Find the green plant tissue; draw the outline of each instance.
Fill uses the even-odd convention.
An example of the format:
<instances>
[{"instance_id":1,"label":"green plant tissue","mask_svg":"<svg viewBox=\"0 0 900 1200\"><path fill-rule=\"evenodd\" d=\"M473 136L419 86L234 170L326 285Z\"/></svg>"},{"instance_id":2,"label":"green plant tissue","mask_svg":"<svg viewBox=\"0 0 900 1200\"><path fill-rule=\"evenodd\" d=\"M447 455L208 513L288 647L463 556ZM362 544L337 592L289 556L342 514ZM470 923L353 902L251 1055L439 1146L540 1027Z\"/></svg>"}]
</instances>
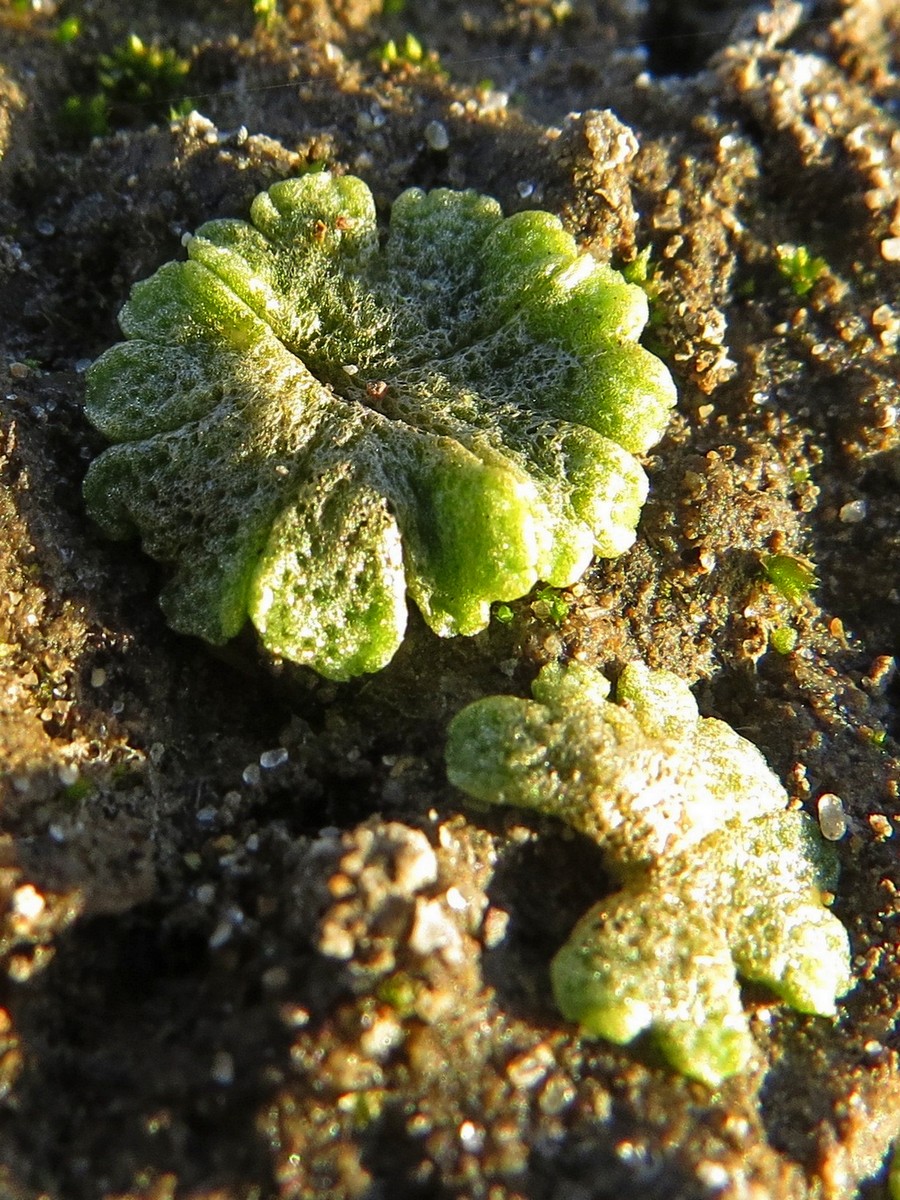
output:
<instances>
[{"instance_id":1,"label":"green plant tissue","mask_svg":"<svg viewBox=\"0 0 900 1200\"><path fill-rule=\"evenodd\" d=\"M535 210L504 218L496 201L472 192L407 190L394 201L385 241L380 241L373 196L361 180L322 172L276 183L252 202L249 220L211 220L187 241L187 262L169 263L134 288L119 317L125 340L104 353L88 371L86 415L113 444L91 465L84 487L88 511L111 536L140 535L145 551L171 568L161 602L173 628L220 643L236 634L249 616L269 651L338 679L380 669L403 640L409 596L438 635L474 634L488 623L491 602L521 597L539 580L558 588L575 582L595 555L617 556L631 545L648 481L636 458L660 438L676 395L667 368L637 342L649 314L644 292L578 249L555 216Z\"/></svg>"},{"instance_id":2,"label":"green plant tissue","mask_svg":"<svg viewBox=\"0 0 900 1200\"><path fill-rule=\"evenodd\" d=\"M482 804L513 804L558 817L599 844L622 888L589 909L551 963L551 980L560 1011L588 1033L622 1045L649 1031L673 1067L712 1086L745 1068L753 1054L753 1040L741 1000L738 977L764 985L799 1012L828 1016L851 984L849 936L822 898L837 882L837 858L810 817L788 807L787 795L757 749L722 721L700 717L689 687L673 674L631 663L621 674L613 703L607 678L593 668L575 662L567 668L550 665L537 676L531 701L509 696L488 697L466 707L451 721L446 754L449 780Z\"/></svg>"}]
</instances>

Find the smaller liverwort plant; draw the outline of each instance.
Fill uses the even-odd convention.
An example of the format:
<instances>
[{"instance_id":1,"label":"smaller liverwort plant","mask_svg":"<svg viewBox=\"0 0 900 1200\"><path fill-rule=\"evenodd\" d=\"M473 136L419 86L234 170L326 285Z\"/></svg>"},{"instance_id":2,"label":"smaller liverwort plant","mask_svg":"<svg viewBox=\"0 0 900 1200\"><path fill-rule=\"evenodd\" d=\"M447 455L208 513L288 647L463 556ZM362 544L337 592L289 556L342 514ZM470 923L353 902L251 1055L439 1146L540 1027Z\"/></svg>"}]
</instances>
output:
<instances>
[{"instance_id":1,"label":"smaller liverwort plant","mask_svg":"<svg viewBox=\"0 0 900 1200\"><path fill-rule=\"evenodd\" d=\"M551 978L559 1010L587 1033L622 1045L649 1031L673 1067L712 1086L748 1065L754 1043L741 1001L738 977L764 985L801 1013L830 1015L851 981L848 933L823 902L836 883L837 859L810 817L787 807L787 795L757 749L722 721L700 717L689 687L673 674L631 663L621 674L613 703L607 679L594 668L577 663L543 668L529 701L506 695L486 698L464 708L451 723L446 753L449 780L482 804L513 804L557 817L599 844L622 888L586 912L552 962Z\"/></svg>"},{"instance_id":2,"label":"smaller liverwort plant","mask_svg":"<svg viewBox=\"0 0 900 1200\"><path fill-rule=\"evenodd\" d=\"M595 555L618 556L632 544L648 481L637 458L660 438L676 395L668 370L637 341L648 317L645 293L579 249L556 217L534 210L504 218L497 201L473 192L408 190L396 199L382 240L372 195L362 180L321 172L277 183L253 201L249 221L213 220L186 240L188 261L170 263L134 288L119 317L126 339L108 351L87 371L86 415L113 444L92 463L83 487L89 511L111 536L141 535L146 552L171 566L162 604L173 627L219 644L236 634L249 616L269 651L338 679L376 670L388 663L404 638L408 595L439 636L472 635L488 625L491 603L523 597L539 581L558 589L576 581Z\"/></svg>"}]
</instances>

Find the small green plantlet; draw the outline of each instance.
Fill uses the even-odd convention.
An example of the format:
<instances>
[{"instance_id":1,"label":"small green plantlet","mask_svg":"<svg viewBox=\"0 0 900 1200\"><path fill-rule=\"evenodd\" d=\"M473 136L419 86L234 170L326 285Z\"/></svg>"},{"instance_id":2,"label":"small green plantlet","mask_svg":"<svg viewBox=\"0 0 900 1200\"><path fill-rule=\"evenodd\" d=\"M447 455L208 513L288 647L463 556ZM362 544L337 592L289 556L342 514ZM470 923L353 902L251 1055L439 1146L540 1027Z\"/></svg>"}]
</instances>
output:
<instances>
[{"instance_id":1,"label":"small green plantlet","mask_svg":"<svg viewBox=\"0 0 900 1200\"><path fill-rule=\"evenodd\" d=\"M806 485L810 481L811 473L809 466L805 464L796 467L791 470L789 475L791 483L794 488L800 488Z\"/></svg>"},{"instance_id":2,"label":"small green plantlet","mask_svg":"<svg viewBox=\"0 0 900 1200\"><path fill-rule=\"evenodd\" d=\"M100 56L98 78L101 87L112 104L159 107L168 105L177 92L190 68L190 63L179 56L174 49L153 44L147 45L136 34L132 34L109 54Z\"/></svg>"},{"instance_id":3,"label":"small green plantlet","mask_svg":"<svg viewBox=\"0 0 900 1200\"><path fill-rule=\"evenodd\" d=\"M393 1009L396 1015L404 1019L413 1015L415 1011L418 993L414 980L400 971L386 977L377 987L376 994L379 1000Z\"/></svg>"},{"instance_id":4,"label":"small green plantlet","mask_svg":"<svg viewBox=\"0 0 900 1200\"><path fill-rule=\"evenodd\" d=\"M386 1089L381 1088L364 1088L357 1091L351 1091L346 1093L337 1100L337 1111L350 1114L354 1128L361 1131L366 1129L381 1116L387 1095Z\"/></svg>"},{"instance_id":5,"label":"small green plantlet","mask_svg":"<svg viewBox=\"0 0 900 1200\"><path fill-rule=\"evenodd\" d=\"M773 585L791 604L798 605L803 601L818 582L811 564L806 560L790 554L765 555L761 560L761 565L766 576Z\"/></svg>"},{"instance_id":6,"label":"small green plantlet","mask_svg":"<svg viewBox=\"0 0 900 1200\"><path fill-rule=\"evenodd\" d=\"M63 127L77 136L103 136L115 127L136 124L162 118L172 113L179 115L191 108L190 103L176 100L191 65L171 48L145 44L136 34L132 34L108 54L99 55L96 74L98 90L90 94L69 96L64 102L61 115Z\"/></svg>"},{"instance_id":7,"label":"small green plantlet","mask_svg":"<svg viewBox=\"0 0 900 1200\"><path fill-rule=\"evenodd\" d=\"M646 295L650 306L649 324L656 327L664 322L664 313L660 305L660 284L656 276L657 264L652 261L652 247L648 245L639 253L635 259L623 266L622 271L623 277L630 282L642 288Z\"/></svg>"},{"instance_id":8,"label":"small green plantlet","mask_svg":"<svg viewBox=\"0 0 900 1200\"><path fill-rule=\"evenodd\" d=\"M109 105L106 97L100 92L90 95L71 95L64 100L60 113L60 123L64 131L79 139L87 139L104 136L110 132Z\"/></svg>"},{"instance_id":9,"label":"small green plantlet","mask_svg":"<svg viewBox=\"0 0 900 1200\"><path fill-rule=\"evenodd\" d=\"M61 45L68 45L72 43L81 35L82 29L80 17L75 16L71 16L61 21L54 33L55 40Z\"/></svg>"},{"instance_id":10,"label":"small green plantlet","mask_svg":"<svg viewBox=\"0 0 900 1200\"><path fill-rule=\"evenodd\" d=\"M561 1012L588 1033L624 1045L648 1030L674 1068L711 1086L745 1068L754 1050L737 977L765 985L801 1013L831 1015L850 982L848 933L822 901L836 883L837 860L810 817L787 808L787 796L756 748L721 721L700 717L688 686L674 675L632 664L623 671L612 703L607 679L593 668L575 662L567 668L546 666L535 681L531 702L506 695L486 698L463 709L450 724L446 755L449 780L482 804L513 804L557 817L601 845L622 888L587 911L551 964L552 985Z\"/></svg>"},{"instance_id":11,"label":"small green plantlet","mask_svg":"<svg viewBox=\"0 0 900 1200\"><path fill-rule=\"evenodd\" d=\"M167 111L166 118L170 123L180 121L188 117L194 109L194 101L192 97L188 97L170 106Z\"/></svg>"},{"instance_id":12,"label":"small green plantlet","mask_svg":"<svg viewBox=\"0 0 900 1200\"><path fill-rule=\"evenodd\" d=\"M278 0L252 0L252 9L255 20L260 27L266 29L273 29L277 24L280 17Z\"/></svg>"},{"instance_id":13,"label":"small green plantlet","mask_svg":"<svg viewBox=\"0 0 900 1200\"><path fill-rule=\"evenodd\" d=\"M776 264L781 275L787 280L796 296L801 297L809 293L813 286L827 269L827 261L820 257L813 257L806 246L783 244L776 247Z\"/></svg>"},{"instance_id":14,"label":"small green plantlet","mask_svg":"<svg viewBox=\"0 0 900 1200\"><path fill-rule=\"evenodd\" d=\"M799 636L796 630L787 626L778 626L771 629L769 633L769 643L774 651L781 655L787 655L793 652L797 645Z\"/></svg>"},{"instance_id":15,"label":"small green plantlet","mask_svg":"<svg viewBox=\"0 0 900 1200\"><path fill-rule=\"evenodd\" d=\"M252 202L251 219L210 221L187 241L188 262L170 263L135 287L119 318L127 340L107 351L87 372L86 415L114 444L92 464L83 487L89 511L111 536L141 535L146 552L174 568L162 604L173 627L219 643L235 635L249 616L270 651L337 679L376 670L388 663L404 637L408 594L437 635L474 634L488 625L491 603L525 596L538 581L564 588L581 576L595 554L613 557L631 546L648 482L636 458L659 439L676 393L665 366L636 342L648 314L644 293L578 250L555 216L534 210L504 219L496 201L472 192L406 190L394 203L386 239L380 242L372 194L360 179L317 173L275 184Z\"/></svg>"},{"instance_id":16,"label":"small green plantlet","mask_svg":"<svg viewBox=\"0 0 900 1200\"><path fill-rule=\"evenodd\" d=\"M393 38L374 51L372 57L381 65L382 71L412 68L438 76L445 76L446 72L441 67L438 54L433 51L428 51L411 32L407 32L399 44Z\"/></svg>"},{"instance_id":17,"label":"small green plantlet","mask_svg":"<svg viewBox=\"0 0 900 1200\"><path fill-rule=\"evenodd\" d=\"M623 276L630 282L645 288L652 278L655 268L651 261L652 247L648 245L632 260L623 266L622 271Z\"/></svg>"},{"instance_id":18,"label":"small green plantlet","mask_svg":"<svg viewBox=\"0 0 900 1200\"><path fill-rule=\"evenodd\" d=\"M562 624L568 614L570 606L563 598L556 589L549 587L542 587L537 590L531 609L535 616L558 626Z\"/></svg>"},{"instance_id":19,"label":"small green plantlet","mask_svg":"<svg viewBox=\"0 0 900 1200\"><path fill-rule=\"evenodd\" d=\"M94 789L94 785L91 780L83 776L81 776L72 783L64 787L63 794L66 800L74 804L78 803L85 799Z\"/></svg>"}]
</instances>

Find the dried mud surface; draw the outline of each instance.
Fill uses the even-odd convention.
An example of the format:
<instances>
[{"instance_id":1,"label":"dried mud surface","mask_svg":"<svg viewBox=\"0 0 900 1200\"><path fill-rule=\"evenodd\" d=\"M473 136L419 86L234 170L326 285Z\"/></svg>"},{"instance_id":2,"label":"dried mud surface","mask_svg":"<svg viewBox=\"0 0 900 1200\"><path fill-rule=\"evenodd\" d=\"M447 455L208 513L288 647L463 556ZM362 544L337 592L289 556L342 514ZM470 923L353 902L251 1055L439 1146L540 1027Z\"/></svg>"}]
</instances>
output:
<instances>
[{"instance_id":1,"label":"dried mud surface","mask_svg":"<svg viewBox=\"0 0 900 1200\"><path fill-rule=\"evenodd\" d=\"M695 1L410 0L393 16L376 0L315 0L286 7L269 32L255 28L250 3L148 3L135 18L110 0L54 8L0 0L0 1196L14 1200L263 1200L270 1197L528 1200L882 1197L889 1144L900 1131L897 684L900 369L900 15L894 0L755 6ZM80 478L101 443L82 417L84 364L117 338L115 316L133 282L180 253L180 236L214 215L241 215L258 189L321 160L366 178L383 210L406 185L476 187L514 209L548 207L603 260L621 266L650 246L655 317L648 339L677 375L679 411L648 464L653 486L634 550L616 563L601 563L556 607L534 594L475 639L441 642L417 623L396 660L377 677L339 686L264 661L249 635L220 652L169 632L155 603L162 572L133 546L106 544L83 514ZM498 689L524 694L539 665L575 654L615 671L635 656L691 680L704 714L722 716L760 746L799 804L838 793L850 818L836 909L852 933L857 983L834 1022L797 1016L748 989L759 1060L715 1093L670 1074L645 1045L629 1053L580 1039L554 1012L546 965L578 916L606 887L596 851L547 822L472 814L444 780L441 751L445 723L465 701ZM136 107L94 141L62 132L59 106L91 80L92 63L130 32L176 46L191 66L181 85L197 113L174 122ZM760 560L773 551L811 559L819 586L794 604L767 582ZM439 55L443 71L384 67L369 52L410 30ZM779 246L802 246L823 263L807 293L779 267ZM53 32L68 14L82 17L82 37L64 47ZM447 149L433 150L424 131L435 120L447 129Z\"/></svg>"}]
</instances>

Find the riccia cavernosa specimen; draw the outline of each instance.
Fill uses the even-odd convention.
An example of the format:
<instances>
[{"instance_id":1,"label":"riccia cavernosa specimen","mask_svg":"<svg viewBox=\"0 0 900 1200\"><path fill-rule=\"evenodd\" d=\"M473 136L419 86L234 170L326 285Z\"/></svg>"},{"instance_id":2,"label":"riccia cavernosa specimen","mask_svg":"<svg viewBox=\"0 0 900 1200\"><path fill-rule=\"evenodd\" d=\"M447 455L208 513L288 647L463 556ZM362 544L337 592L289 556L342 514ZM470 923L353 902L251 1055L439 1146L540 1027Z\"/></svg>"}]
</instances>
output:
<instances>
[{"instance_id":1,"label":"riccia cavernosa specimen","mask_svg":"<svg viewBox=\"0 0 900 1200\"><path fill-rule=\"evenodd\" d=\"M488 624L490 602L521 597L539 580L562 587L579 578L594 555L615 556L630 546L648 483L637 458L660 437L676 394L666 366L637 343L649 313L644 292L578 249L557 218L537 210L504 218L496 201L473 192L407 190L393 204L386 241L380 244L373 196L361 179L313 173L277 183L253 201L249 220L212 220L187 241L187 262L169 263L134 288L119 317L126 339L106 352L88 371L86 415L114 444L95 460L84 483L88 510L111 536L141 535L146 552L172 567L161 601L172 627L219 643L236 634L249 616L270 651L338 679L381 668L392 658L405 634L408 594L438 635L473 634Z\"/></svg>"},{"instance_id":2,"label":"riccia cavernosa specimen","mask_svg":"<svg viewBox=\"0 0 900 1200\"><path fill-rule=\"evenodd\" d=\"M481 803L518 805L558 817L602 846L622 888L587 911L554 959L550 973L560 1011L588 1032L622 1045L649 1030L674 1068L712 1085L745 1067L753 1052L753 1041L741 1001L737 977L763 984L803 1013L831 1015L850 982L848 933L822 900L837 882L837 858L809 815L787 808L787 795L758 750L723 721L700 717L689 687L675 675L633 663L624 669L611 702L609 681L592 666L545 667L533 686L533 700L494 695L467 706L451 722L446 755L450 781Z\"/></svg>"}]
</instances>

